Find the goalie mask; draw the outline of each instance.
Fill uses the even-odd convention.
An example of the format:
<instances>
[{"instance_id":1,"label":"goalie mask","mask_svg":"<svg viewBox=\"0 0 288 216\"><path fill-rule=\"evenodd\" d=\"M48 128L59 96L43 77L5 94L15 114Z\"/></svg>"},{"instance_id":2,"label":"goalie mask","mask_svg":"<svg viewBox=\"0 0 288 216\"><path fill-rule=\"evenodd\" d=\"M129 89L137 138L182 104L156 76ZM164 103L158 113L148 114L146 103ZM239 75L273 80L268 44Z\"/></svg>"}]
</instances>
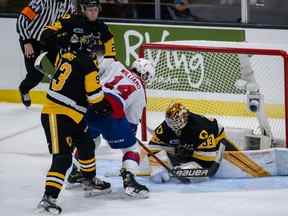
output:
<instances>
[{"instance_id":1,"label":"goalie mask","mask_svg":"<svg viewBox=\"0 0 288 216\"><path fill-rule=\"evenodd\" d=\"M169 128L176 132L180 130L185 127L188 121L188 112L187 108L180 103L176 102L169 105L166 111L165 118L165 120Z\"/></svg>"},{"instance_id":2,"label":"goalie mask","mask_svg":"<svg viewBox=\"0 0 288 216\"><path fill-rule=\"evenodd\" d=\"M133 63L131 67L132 70L141 77L142 80L147 84L153 80L155 75L155 69L152 63L149 61L143 58L140 58L133 62Z\"/></svg>"}]
</instances>

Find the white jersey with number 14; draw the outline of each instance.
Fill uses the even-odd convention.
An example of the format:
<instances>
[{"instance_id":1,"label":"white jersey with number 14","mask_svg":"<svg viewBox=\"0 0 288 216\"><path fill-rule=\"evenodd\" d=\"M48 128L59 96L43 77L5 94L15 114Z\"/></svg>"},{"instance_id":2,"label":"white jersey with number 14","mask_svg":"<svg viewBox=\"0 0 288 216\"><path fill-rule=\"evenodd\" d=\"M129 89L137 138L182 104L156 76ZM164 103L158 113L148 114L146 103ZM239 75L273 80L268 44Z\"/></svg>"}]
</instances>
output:
<instances>
[{"instance_id":1,"label":"white jersey with number 14","mask_svg":"<svg viewBox=\"0 0 288 216\"><path fill-rule=\"evenodd\" d=\"M131 72L122 64L118 61L113 61L100 72L100 79L104 88L103 89L104 91L108 89L109 92L115 93L122 98L125 104L125 110L126 117L129 122L133 124L138 124L142 116L143 110L146 106L146 102L145 91L142 83L138 76Z\"/></svg>"}]
</instances>

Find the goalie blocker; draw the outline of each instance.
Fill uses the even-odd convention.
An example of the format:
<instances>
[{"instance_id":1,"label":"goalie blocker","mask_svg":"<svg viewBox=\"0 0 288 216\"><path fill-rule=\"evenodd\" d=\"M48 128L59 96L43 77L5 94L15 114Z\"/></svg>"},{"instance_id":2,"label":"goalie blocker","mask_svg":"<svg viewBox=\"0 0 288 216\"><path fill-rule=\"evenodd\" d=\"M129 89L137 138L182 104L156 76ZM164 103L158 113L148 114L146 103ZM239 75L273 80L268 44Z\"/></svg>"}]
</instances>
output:
<instances>
[{"instance_id":1,"label":"goalie blocker","mask_svg":"<svg viewBox=\"0 0 288 216\"><path fill-rule=\"evenodd\" d=\"M210 177L215 175L222 160L225 148L226 147L230 150L238 150L235 146L225 138L224 128L218 124L216 119L209 119L203 116L190 112L186 107L181 104L176 102L169 105L166 111L165 120L153 131L153 135L149 143L150 148L160 160L164 162L167 166L173 170L174 176L189 177L194 182L205 181ZM151 169L151 180L158 183L170 181L170 176L166 169L162 166L153 158L149 156L149 161Z\"/></svg>"}]
</instances>

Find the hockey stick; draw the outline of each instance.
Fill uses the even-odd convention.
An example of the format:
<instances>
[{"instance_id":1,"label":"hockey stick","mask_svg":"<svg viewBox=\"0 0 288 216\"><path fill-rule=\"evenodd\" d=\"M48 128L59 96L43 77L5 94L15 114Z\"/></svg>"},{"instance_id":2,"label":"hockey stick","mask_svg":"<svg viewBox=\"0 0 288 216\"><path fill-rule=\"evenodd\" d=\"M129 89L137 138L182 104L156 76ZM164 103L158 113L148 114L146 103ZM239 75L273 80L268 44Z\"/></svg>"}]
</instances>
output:
<instances>
[{"instance_id":1,"label":"hockey stick","mask_svg":"<svg viewBox=\"0 0 288 216\"><path fill-rule=\"evenodd\" d=\"M35 69L37 70L45 76L50 80L52 80L52 76L55 72L55 68L48 58L47 55L48 52L42 52L36 59L34 65Z\"/></svg>"},{"instance_id":2,"label":"hockey stick","mask_svg":"<svg viewBox=\"0 0 288 216\"><path fill-rule=\"evenodd\" d=\"M188 178L181 176L177 175L177 170L176 172L169 167L154 154L149 148L145 146L145 144L141 142L138 138L137 139L136 137L137 141L142 148L151 156L161 165L173 176L175 177L183 183L187 184L191 182L190 181Z\"/></svg>"}]
</instances>

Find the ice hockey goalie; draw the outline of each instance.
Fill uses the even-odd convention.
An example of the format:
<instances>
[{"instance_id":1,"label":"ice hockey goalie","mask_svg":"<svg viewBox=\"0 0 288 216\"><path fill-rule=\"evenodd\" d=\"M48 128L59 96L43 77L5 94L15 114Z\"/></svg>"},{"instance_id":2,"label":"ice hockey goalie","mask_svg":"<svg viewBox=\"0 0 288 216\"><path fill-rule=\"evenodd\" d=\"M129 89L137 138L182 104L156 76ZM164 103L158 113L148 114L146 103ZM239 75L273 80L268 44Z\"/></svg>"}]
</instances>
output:
<instances>
[{"instance_id":1,"label":"ice hockey goalie","mask_svg":"<svg viewBox=\"0 0 288 216\"><path fill-rule=\"evenodd\" d=\"M201 181L206 180L217 172L224 153L225 147L228 145L230 149L233 148L233 144L228 141L225 137L224 128L218 124L216 119L210 119L192 112L190 112L183 104L176 102L169 105L165 114L165 119L153 132L152 138L149 143L149 147L155 154L160 159L174 170L176 175L187 176L196 181ZM170 181L170 176L164 167L163 167L150 156L149 161L151 169L151 180L158 183ZM199 175L206 176L199 178ZM198 173L201 171L206 173Z\"/></svg>"}]
</instances>

